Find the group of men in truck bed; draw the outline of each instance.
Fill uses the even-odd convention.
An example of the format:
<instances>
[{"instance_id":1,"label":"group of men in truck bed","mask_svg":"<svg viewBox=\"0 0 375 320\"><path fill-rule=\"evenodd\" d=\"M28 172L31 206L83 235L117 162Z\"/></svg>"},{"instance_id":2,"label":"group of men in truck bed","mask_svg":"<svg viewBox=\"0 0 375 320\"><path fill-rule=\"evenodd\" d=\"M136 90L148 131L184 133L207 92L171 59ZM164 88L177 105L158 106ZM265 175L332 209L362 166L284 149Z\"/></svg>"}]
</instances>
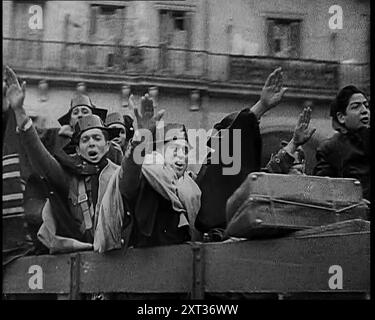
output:
<instances>
[{"instance_id":1,"label":"group of men in truck bed","mask_svg":"<svg viewBox=\"0 0 375 320\"><path fill-rule=\"evenodd\" d=\"M3 217L25 216L33 243L40 252L58 253L79 250L93 250L102 252L127 246L139 247L177 244L192 240L201 240L203 232L211 240L221 240L225 238L225 206L228 199L251 172L262 171L289 174L304 174L304 155L302 147L312 136L316 129L310 127L311 109L306 107L299 116L292 138L272 157L265 168L261 168L261 153L262 143L259 126L262 115L278 105L287 89L283 85L282 71L279 67L268 76L257 103L238 112L229 114L214 126L214 130L207 142L207 155L197 174L188 170L188 155L192 148L185 125L181 123L163 123L164 109L154 114L153 100L147 95L142 97L139 107L130 99L134 109L135 123L131 117L113 113L107 114L107 110L96 107L87 95L79 94L73 97L68 112L58 120L62 127L40 130L33 123L33 118L25 111L26 82L20 83L13 69L5 67L3 87ZM370 115L369 102L364 92L353 86L347 86L339 91L331 106L332 123L336 133L322 142L316 150L317 163L312 174L320 176L354 178L361 182L365 199L370 200ZM235 130L240 129L240 171L234 174L222 174L226 164L222 161L212 161L214 152L227 131L232 138ZM229 139L229 150L233 150L233 142Z\"/></svg>"}]
</instances>

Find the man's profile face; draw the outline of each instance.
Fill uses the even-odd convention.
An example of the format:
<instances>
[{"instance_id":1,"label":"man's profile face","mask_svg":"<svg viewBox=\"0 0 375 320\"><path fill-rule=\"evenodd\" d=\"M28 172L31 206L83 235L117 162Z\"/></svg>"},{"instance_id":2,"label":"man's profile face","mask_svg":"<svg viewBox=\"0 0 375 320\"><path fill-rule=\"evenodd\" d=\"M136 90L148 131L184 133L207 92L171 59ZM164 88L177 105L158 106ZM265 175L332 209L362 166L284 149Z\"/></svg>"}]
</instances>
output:
<instances>
[{"instance_id":1,"label":"man's profile face","mask_svg":"<svg viewBox=\"0 0 375 320\"><path fill-rule=\"evenodd\" d=\"M102 158L106 155L109 150L109 143L106 138L102 130L97 128L93 128L86 131L82 133L80 137L79 144L77 147L77 153L83 158L92 163L99 163Z\"/></svg>"},{"instance_id":2,"label":"man's profile face","mask_svg":"<svg viewBox=\"0 0 375 320\"><path fill-rule=\"evenodd\" d=\"M359 129L363 127L370 127L370 112L368 100L364 96L364 95L360 93L356 93L351 96L347 105L345 114L340 112L337 113L337 117L339 122L344 125L347 129L353 131Z\"/></svg>"},{"instance_id":3,"label":"man's profile face","mask_svg":"<svg viewBox=\"0 0 375 320\"><path fill-rule=\"evenodd\" d=\"M74 127L78 120L82 118L84 116L90 115L92 114L92 110L89 107L85 106L76 106L71 112L70 123L71 127Z\"/></svg>"}]
</instances>

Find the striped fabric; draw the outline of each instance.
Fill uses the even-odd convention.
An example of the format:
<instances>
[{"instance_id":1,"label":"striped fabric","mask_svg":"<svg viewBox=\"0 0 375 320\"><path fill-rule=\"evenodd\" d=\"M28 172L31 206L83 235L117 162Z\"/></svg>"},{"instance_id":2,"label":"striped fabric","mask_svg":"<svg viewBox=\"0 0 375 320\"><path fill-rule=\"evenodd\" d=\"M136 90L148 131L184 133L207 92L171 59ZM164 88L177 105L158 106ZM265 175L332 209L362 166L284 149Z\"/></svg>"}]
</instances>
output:
<instances>
[{"instance_id":1,"label":"striped fabric","mask_svg":"<svg viewBox=\"0 0 375 320\"><path fill-rule=\"evenodd\" d=\"M19 135L16 131L16 120L13 110L9 109L7 112L3 113L3 126L2 181L3 185L2 200L2 226L3 236L2 249L3 267L12 261L34 251L34 244L30 234L25 211L24 211L25 184L31 172L31 167L26 154L21 144Z\"/></svg>"},{"instance_id":2,"label":"striped fabric","mask_svg":"<svg viewBox=\"0 0 375 320\"><path fill-rule=\"evenodd\" d=\"M4 133L2 165L2 178L3 188L2 201L3 217L18 216L24 213L23 203L24 205L24 195L25 185L24 181L21 177L21 165L20 154L21 150L18 136L15 129L16 125L14 117L14 114L10 113L7 118L6 128Z\"/></svg>"},{"instance_id":3,"label":"striped fabric","mask_svg":"<svg viewBox=\"0 0 375 320\"><path fill-rule=\"evenodd\" d=\"M19 156L17 153L15 154L7 155L3 156L3 166L12 165L18 165L20 163Z\"/></svg>"},{"instance_id":4,"label":"striped fabric","mask_svg":"<svg viewBox=\"0 0 375 320\"><path fill-rule=\"evenodd\" d=\"M24 196L23 193L25 188L22 178L21 180L20 163L19 154L12 154L8 155L3 155L3 189L2 200L3 216L8 215L18 215L24 212L23 205Z\"/></svg>"}]
</instances>

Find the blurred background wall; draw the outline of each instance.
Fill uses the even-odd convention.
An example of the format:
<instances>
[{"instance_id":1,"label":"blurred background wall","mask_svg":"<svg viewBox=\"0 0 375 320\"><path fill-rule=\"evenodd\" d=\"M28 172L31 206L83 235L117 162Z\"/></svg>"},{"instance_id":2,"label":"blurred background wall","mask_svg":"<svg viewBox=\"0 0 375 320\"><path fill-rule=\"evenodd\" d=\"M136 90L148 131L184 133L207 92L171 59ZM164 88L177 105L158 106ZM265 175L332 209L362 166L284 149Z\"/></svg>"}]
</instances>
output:
<instances>
[{"instance_id":1,"label":"blurred background wall","mask_svg":"<svg viewBox=\"0 0 375 320\"><path fill-rule=\"evenodd\" d=\"M158 108L167 109L165 120L184 122L188 128L209 128L226 114L254 104L269 73L278 66L282 66L286 85L289 89L282 104L261 118L261 127L264 140L263 163L278 148L281 139L290 139L293 127L302 108L308 103L313 109L312 125L319 128L305 150L311 168L314 164L313 155L317 142L333 133L329 117L329 103L340 87L353 83L370 94L370 0L339 0L334 3L342 8L344 28L332 30L329 25L331 3L323 0L269 0L188 0L177 1L3 1L3 63L11 65L28 84L26 108L46 118L46 127L58 126L57 120L68 108L71 97L77 91L87 92L97 106L122 113L133 114L128 105L128 96L133 93L137 101L146 91L151 94ZM41 7L43 26L39 29L30 29L30 19L36 14L29 10L34 5Z\"/></svg>"}]
</instances>

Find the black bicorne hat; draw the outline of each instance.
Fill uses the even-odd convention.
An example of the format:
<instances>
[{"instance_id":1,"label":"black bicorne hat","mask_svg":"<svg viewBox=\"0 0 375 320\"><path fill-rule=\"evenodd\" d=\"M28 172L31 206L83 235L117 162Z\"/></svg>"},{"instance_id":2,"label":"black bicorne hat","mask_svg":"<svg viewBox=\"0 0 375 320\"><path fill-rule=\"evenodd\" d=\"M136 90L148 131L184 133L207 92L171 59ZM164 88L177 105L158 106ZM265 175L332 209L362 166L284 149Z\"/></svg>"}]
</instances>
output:
<instances>
[{"instance_id":1,"label":"black bicorne hat","mask_svg":"<svg viewBox=\"0 0 375 320\"><path fill-rule=\"evenodd\" d=\"M70 124L71 113L74 108L78 106L85 106L89 107L92 111L92 114L95 115L99 116L102 121L104 122L108 111L105 109L98 108L92 103L90 98L87 95L83 94L76 94L72 99L70 104L70 108L67 113L58 119L58 120L61 126Z\"/></svg>"}]
</instances>

